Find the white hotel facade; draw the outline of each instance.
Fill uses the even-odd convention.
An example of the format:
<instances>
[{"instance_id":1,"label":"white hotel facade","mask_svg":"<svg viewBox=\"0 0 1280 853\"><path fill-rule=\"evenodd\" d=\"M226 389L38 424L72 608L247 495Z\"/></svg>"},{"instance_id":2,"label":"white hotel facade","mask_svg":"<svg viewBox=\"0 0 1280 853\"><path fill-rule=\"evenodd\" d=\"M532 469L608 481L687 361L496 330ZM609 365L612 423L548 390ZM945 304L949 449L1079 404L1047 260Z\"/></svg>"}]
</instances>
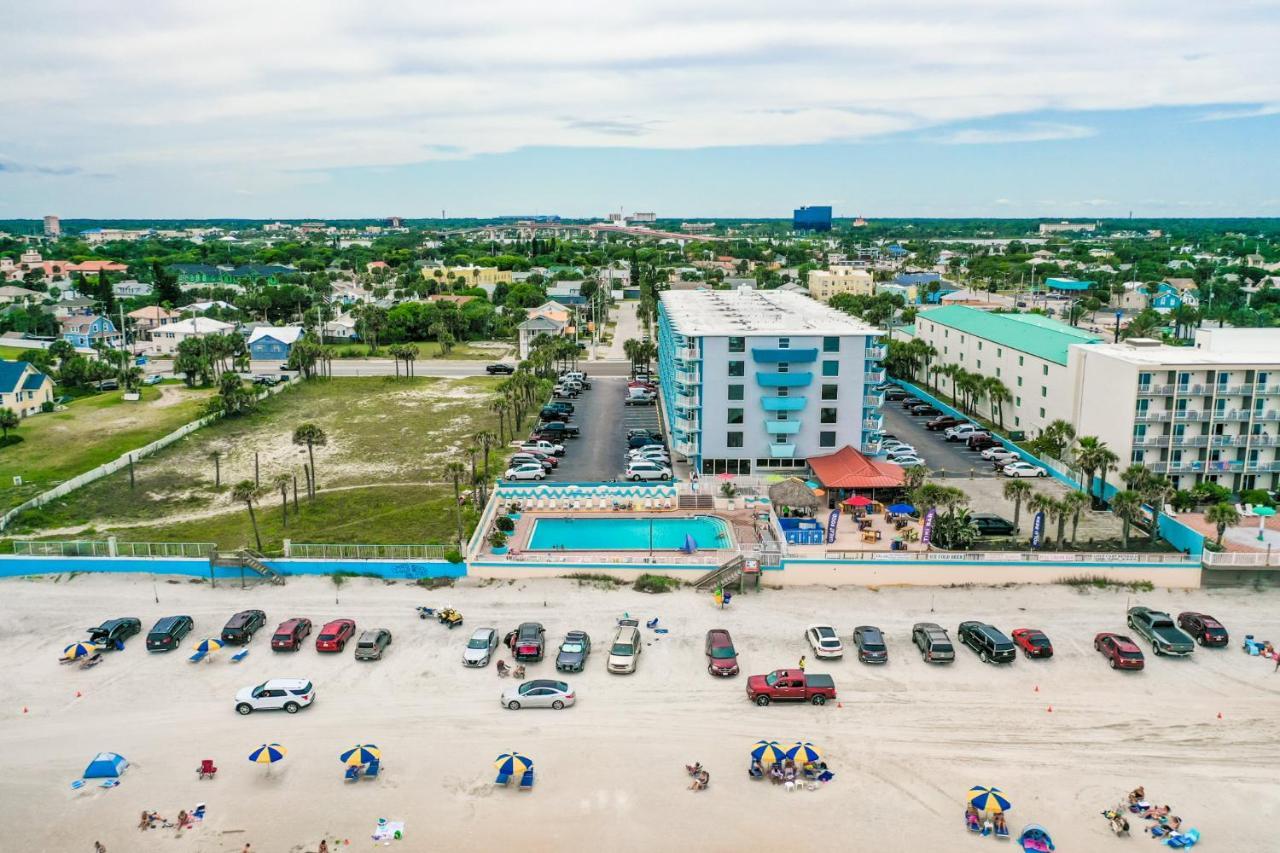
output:
<instances>
[{"instance_id":1,"label":"white hotel facade","mask_svg":"<svg viewBox=\"0 0 1280 853\"><path fill-rule=\"evenodd\" d=\"M828 455L848 446L866 453L878 452L883 423L880 408L884 394L869 389L884 380L882 331L800 294L746 287L733 290L665 291L658 306L658 360L664 422L674 450L703 475L765 473L773 470L804 469L808 457Z\"/></svg>"}]
</instances>

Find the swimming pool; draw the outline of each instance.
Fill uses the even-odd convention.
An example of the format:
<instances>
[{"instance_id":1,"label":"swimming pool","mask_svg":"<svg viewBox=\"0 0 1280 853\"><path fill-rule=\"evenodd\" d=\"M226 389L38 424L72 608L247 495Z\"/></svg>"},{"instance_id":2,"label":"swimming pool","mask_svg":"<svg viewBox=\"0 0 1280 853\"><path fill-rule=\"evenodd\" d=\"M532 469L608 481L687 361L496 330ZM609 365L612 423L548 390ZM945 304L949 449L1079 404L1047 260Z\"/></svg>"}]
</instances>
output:
<instances>
[{"instance_id":1,"label":"swimming pool","mask_svg":"<svg viewBox=\"0 0 1280 853\"><path fill-rule=\"evenodd\" d=\"M729 524L719 517L701 515L690 517L636 518L632 517L584 518L540 518L535 520L527 550L650 550L676 550L684 546L686 535L692 535L699 549L723 549L732 547L733 541Z\"/></svg>"}]
</instances>

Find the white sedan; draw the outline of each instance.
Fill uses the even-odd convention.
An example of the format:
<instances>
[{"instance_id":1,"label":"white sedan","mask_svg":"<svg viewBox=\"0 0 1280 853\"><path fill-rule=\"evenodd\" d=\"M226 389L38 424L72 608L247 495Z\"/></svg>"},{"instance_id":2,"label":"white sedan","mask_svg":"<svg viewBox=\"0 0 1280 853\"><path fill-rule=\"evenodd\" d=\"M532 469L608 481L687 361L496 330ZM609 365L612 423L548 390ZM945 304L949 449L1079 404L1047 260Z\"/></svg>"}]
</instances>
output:
<instances>
[{"instance_id":1,"label":"white sedan","mask_svg":"<svg viewBox=\"0 0 1280 853\"><path fill-rule=\"evenodd\" d=\"M889 461L902 467L913 467L922 466L926 464L924 460L917 456L911 455L890 458Z\"/></svg>"},{"instance_id":2,"label":"white sedan","mask_svg":"<svg viewBox=\"0 0 1280 853\"><path fill-rule=\"evenodd\" d=\"M806 631L806 638L816 658L841 658L843 654L843 646L835 629L826 625L810 625Z\"/></svg>"},{"instance_id":3,"label":"white sedan","mask_svg":"<svg viewBox=\"0 0 1280 853\"><path fill-rule=\"evenodd\" d=\"M508 480L540 480L544 478L546 474L542 464L528 463L515 466L507 469L503 477Z\"/></svg>"},{"instance_id":4,"label":"white sedan","mask_svg":"<svg viewBox=\"0 0 1280 853\"><path fill-rule=\"evenodd\" d=\"M500 701L505 708L512 710L523 708L549 708L560 710L575 703L575 695L567 683L561 681L546 679L538 679L516 685L503 692Z\"/></svg>"},{"instance_id":5,"label":"white sedan","mask_svg":"<svg viewBox=\"0 0 1280 853\"><path fill-rule=\"evenodd\" d=\"M897 457L917 456L918 454L915 448L909 445L901 445L890 449L887 453L887 458L891 461L896 461Z\"/></svg>"},{"instance_id":6,"label":"white sedan","mask_svg":"<svg viewBox=\"0 0 1280 853\"><path fill-rule=\"evenodd\" d=\"M1014 461L1020 458L1018 453L1008 450L999 444L985 449L981 451L982 458L991 461Z\"/></svg>"},{"instance_id":7,"label":"white sedan","mask_svg":"<svg viewBox=\"0 0 1280 853\"><path fill-rule=\"evenodd\" d=\"M291 715L313 703L315 696L315 688L309 680L293 678L269 679L258 686L241 689L236 695L235 710L242 715L247 715L257 710L283 710Z\"/></svg>"},{"instance_id":8,"label":"white sedan","mask_svg":"<svg viewBox=\"0 0 1280 853\"><path fill-rule=\"evenodd\" d=\"M1008 463L1002 468L1002 472L1005 476L1021 478L1047 477L1047 470L1041 467L1033 465L1024 461Z\"/></svg>"}]
</instances>

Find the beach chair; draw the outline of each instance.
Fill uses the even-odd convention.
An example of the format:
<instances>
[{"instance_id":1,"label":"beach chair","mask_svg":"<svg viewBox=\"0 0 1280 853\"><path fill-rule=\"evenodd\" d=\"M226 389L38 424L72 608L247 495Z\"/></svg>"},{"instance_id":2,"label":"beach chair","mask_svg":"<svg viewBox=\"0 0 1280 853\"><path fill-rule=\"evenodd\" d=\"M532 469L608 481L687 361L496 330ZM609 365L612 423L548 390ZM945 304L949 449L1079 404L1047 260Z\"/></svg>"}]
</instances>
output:
<instances>
[{"instance_id":1,"label":"beach chair","mask_svg":"<svg viewBox=\"0 0 1280 853\"><path fill-rule=\"evenodd\" d=\"M1003 827L995 827L993 833L995 838L999 840L1010 840L1010 833L1007 824Z\"/></svg>"},{"instance_id":2,"label":"beach chair","mask_svg":"<svg viewBox=\"0 0 1280 853\"><path fill-rule=\"evenodd\" d=\"M203 759L196 771L199 779L209 778L213 778L218 769L214 764L213 759Z\"/></svg>"},{"instance_id":3,"label":"beach chair","mask_svg":"<svg viewBox=\"0 0 1280 853\"><path fill-rule=\"evenodd\" d=\"M519 789L522 791L531 791L534 785L534 771L530 769L525 771L522 775L519 784Z\"/></svg>"},{"instance_id":4,"label":"beach chair","mask_svg":"<svg viewBox=\"0 0 1280 853\"><path fill-rule=\"evenodd\" d=\"M642 507L646 512L652 510L652 499L646 497L643 502Z\"/></svg>"},{"instance_id":5,"label":"beach chair","mask_svg":"<svg viewBox=\"0 0 1280 853\"><path fill-rule=\"evenodd\" d=\"M364 778L376 778L379 776L381 768L379 759L374 760L369 762L363 774Z\"/></svg>"},{"instance_id":6,"label":"beach chair","mask_svg":"<svg viewBox=\"0 0 1280 853\"><path fill-rule=\"evenodd\" d=\"M1166 840L1166 845L1170 847L1180 849L1194 846L1200 840L1200 834L1198 830L1193 828L1184 834L1176 833Z\"/></svg>"},{"instance_id":7,"label":"beach chair","mask_svg":"<svg viewBox=\"0 0 1280 853\"><path fill-rule=\"evenodd\" d=\"M84 659L80 664L80 669L87 669L92 668L101 663L103 659L101 653L96 653Z\"/></svg>"},{"instance_id":8,"label":"beach chair","mask_svg":"<svg viewBox=\"0 0 1280 853\"><path fill-rule=\"evenodd\" d=\"M500 786L505 786L509 784L511 780L511 774L499 773L494 781L494 784Z\"/></svg>"},{"instance_id":9,"label":"beach chair","mask_svg":"<svg viewBox=\"0 0 1280 853\"><path fill-rule=\"evenodd\" d=\"M198 651L188 658L189 662L194 663L198 663L204 660L207 655L207 653L203 651Z\"/></svg>"},{"instance_id":10,"label":"beach chair","mask_svg":"<svg viewBox=\"0 0 1280 853\"><path fill-rule=\"evenodd\" d=\"M651 630L657 628L659 622L659 618L655 617L645 623L645 627Z\"/></svg>"},{"instance_id":11,"label":"beach chair","mask_svg":"<svg viewBox=\"0 0 1280 853\"><path fill-rule=\"evenodd\" d=\"M230 659L232 663L238 663L242 661L249 653L249 649L246 648L238 652L234 655Z\"/></svg>"},{"instance_id":12,"label":"beach chair","mask_svg":"<svg viewBox=\"0 0 1280 853\"><path fill-rule=\"evenodd\" d=\"M349 781L353 782L358 780L360 778L361 768L357 765L353 765L346 768L344 775L344 781Z\"/></svg>"},{"instance_id":13,"label":"beach chair","mask_svg":"<svg viewBox=\"0 0 1280 853\"><path fill-rule=\"evenodd\" d=\"M968 815L966 818L966 825L969 831L975 833L981 833L982 830L981 823L977 815Z\"/></svg>"},{"instance_id":14,"label":"beach chair","mask_svg":"<svg viewBox=\"0 0 1280 853\"><path fill-rule=\"evenodd\" d=\"M1246 515L1245 511L1242 504L1238 503L1234 505L1238 515L1242 516Z\"/></svg>"},{"instance_id":15,"label":"beach chair","mask_svg":"<svg viewBox=\"0 0 1280 853\"><path fill-rule=\"evenodd\" d=\"M581 500L575 499L573 502L572 506L575 511L580 511L582 507Z\"/></svg>"},{"instance_id":16,"label":"beach chair","mask_svg":"<svg viewBox=\"0 0 1280 853\"><path fill-rule=\"evenodd\" d=\"M558 500L554 498L550 498L547 502L549 509L554 510L558 509Z\"/></svg>"},{"instance_id":17,"label":"beach chair","mask_svg":"<svg viewBox=\"0 0 1280 853\"><path fill-rule=\"evenodd\" d=\"M1244 504L1244 511L1241 515L1251 517L1254 515L1253 506L1252 504Z\"/></svg>"}]
</instances>

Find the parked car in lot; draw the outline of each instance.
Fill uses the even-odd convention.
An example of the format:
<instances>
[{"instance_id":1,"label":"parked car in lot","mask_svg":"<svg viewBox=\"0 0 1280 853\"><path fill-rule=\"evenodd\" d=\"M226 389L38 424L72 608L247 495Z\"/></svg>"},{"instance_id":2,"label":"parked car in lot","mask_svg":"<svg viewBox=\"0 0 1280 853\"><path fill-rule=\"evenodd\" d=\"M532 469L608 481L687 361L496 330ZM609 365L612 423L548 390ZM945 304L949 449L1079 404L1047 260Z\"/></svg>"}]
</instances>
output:
<instances>
[{"instance_id":1,"label":"parked car in lot","mask_svg":"<svg viewBox=\"0 0 1280 853\"><path fill-rule=\"evenodd\" d=\"M805 634L806 640L816 658L825 659L841 658L843 654L843 646L835 629L827 625L816 624L808 627Z\"/></svg>"},{"instance_id":2,"label":"parked car in lot","mask_svg":"<svg viewBox=\"0 0 1280 853\"><path fill-rule=\"evenodd\" d=\"M465 666L472 667L484 667L488 665L498 644L498 631L494 628L488 627L475 630L463 651L462 661Z\"/></svg>"},{"instance_id":3,"label":"parked car in lot","mask_svg":"<svg viewBox=\"0 0 1280 853\"><path fill-rule=\"evenodd\" d=\"M780 669L766 675L753 675L748 678L746 686L747 697L758 706L766 706L775 701L787 701L808 702L817 706L838 698L833 680L830 675L811 673L798 669Z\"/></svg>"},{"instance_id":4,"label":"parked car in lot","mask_svg":"<svg viewBox=\"0 0 1280 853\"><path fill-rule=\"evenodd\" d=\"M486 366L486 372L491 375L495 375L499 374L510 375L516 371L513 365L502 363L494 363Z\"/></svg>"},{"instance_id":5,"label":"parked car in lot","mask_svg":"<svg viewBox=\"0 0 1280 853\"><path fill-rule=\"evenodd\" d=\"M656 394L648 392L642 392L638 393L628 393L624 400L624 405L629 406L640 406L655 405L657 397Z\"/></svg>"},{"instance_id":6,"label":"parked car in lot","mask_svg":"<svg viewBox=\"0 0 1280 853\"><path fill-rule=\"evenodd\" d=\"M885 397L886 401L893 402L898 402L905 401L909 395L908 395L906 391L899 389L895 390L891 389L886 391Z\"/></svg>"},{"instance_id":7,"label":"parked car in lot","mask_svg":"<svg viewBox=\"0 0 1280 853\"><path fill-rule=\"evenodd\" d=\"M522 464L510 467L504 472L504 479L511 480L539 480L544 479L546 475L546 471L540 463L522 463Z\"/></svg>"},{"instance_id":8,"label":"parked car in lot","mask_svg":"<svg viewBox=\"0 0 1280 853\"><path fill-rule=\"evenodd\" d=\"M656 462L641 459L631 461L627 466L623 475L625 479L634 481L649 480L667 480L672 478L672 469Z\"/></svg>"},{"instance_id":9,"label":"parked car in lot","mask_svg":"<svg viewBox=\"0 0 1280 853\"><path fill-rule=\"evenodd\" d=\"M520 450L526 452L538 452L559 457L565 455L565 449L563 445L544 440L532 440L524 442L520 447Z\"/></svg>"},{"instance_id":10,"label":"parked car in lot","mask_svg":"<svg viewBox=\"0 0 1280 853\"><path fill-rule=\"evenodd\" d=\"M251 381L253 385L259 385L269 387L273 387L283 381L279 376L272 374L254 374Z\"/></svg>"},{"instance_id":11,"label":"parked car in lot","mask_svg":"<svg viewBox=\"0 0 1280 853\"><path fill-rule=\"evenodd\" d=\"M982 431L979 427L972 423L968 422L963 422L945 429L944 434L945 439L950 442L955 441L962 441L971 434Z\"/></svg>"},{"instance_id":12,"label":"parked car in lot","mask_svg":"<svg viewBox=\"0 0 1280 853\"><path fill-rule=\"evenodd\" d=\"M918 454L915 448L908 444L899 444L886 451L886 455L889 460L893 461L895 457L917 456Z\"/></svg>"},{"instance_id":13,"label":"parked car in lot","mask_svg":"<svg viewBox=\"0 0 1280 853\"><path fill-rule=\"evenodd\" d=\"M944 430L965 422L952 416L943 415L932 419L925 423L925 428L931 431L935 431Z\"/></svg>"},{"instance_id":14,"label":"parked car in lot","mask_svg":"<svg viewBox=\"0 0 1280 853\"><path fill-rule=\"evenodd\" d=\"M315 645L317 652L340 652L344 651L346 643L355 635L356 623L349 619L338 619L326 623L320 630Z\"/></svg>"},{"instance_id":15,"label":"parked car in lot","mask_svg":"<svg viewBox=\"0 0 1280 853\"><path fill-rule=\"evenodd\" d=\"M1095 635L1094 648L1107 658L1109 666L1113 669L1142 670L1145 664L1143 652L1129 637L1114 633L1105 632Z\"/></svg>"},{"instance_id":16,"label":"parked car in lot","mask_svg":"<svg viewBox=\"0 0 1280 853\"><path fill-rule=\"evenodd\" d=\"M88 640L90 644L111 650L123 645L124 641L141 632L141 624L140 619L133 617L124 617L104 621L101 625L87 629L89 635Z\"/></svg>"},{"instance_id":17,"label":"parked car in lot","mask_svg":"<svg viewBox=\"0 0 1280 853\"><path fill-rule=\"evenodd\" d=\"M146 637L146 648L150 651L170 651L178 647L182 640L194 627L194 622L191 616L184 615L164 617L157 621Z\"/></svg>"},{"instance_id":18,"label":"parked car in lot","mask_svg":"<svg viewBox=\"0 0 1280 853\"><path fill-rule=\"evenodd\" d=\"M519 662L535 662L543 660L545 645L545 628L538 622L527 622L521 624L517 627L512 645L512 651L514 659Z\"/></svg>"},{"instance_id":19,"label":"parked car in lot","mask_svg":"<svg viewBox=\"0 0 1280 853\"><path fill-rule=\"evenodd\" d=\"M974 513L969 516L980 536L988 537L993 536L1012 536L1017 530L1012 522L997 515L989 513Z\"/></svg>"},{"instance_id":20,"label":"parked car in lot","mask_svg":"<svg viewBox=\"0 0 1280 853\"><path fill-rule=\"evenodd\" d=\"M274 632L271 641L271 648L275 651L299 651L303 640L311 633L312 624L310 619L297 617L289 619L281 623Z\"/></svg>"},{"instance_id":21,"label":"parked car in lot","mask_svg":"<svg viewBox=\"0 0 1280 853\"><path fill-rule=\"evenodd\" d=\"M571 416L570 412L558 409L544 408L539 411L539 418L542 423L557 421L567 422Z\"/></svg>"},{"instance_id":22,"label":"parked car in lot","mask_svg":"<svg viewBox=\"0 0 1280 853\"><path fill-rule=\"evenodd\" d=\"M982 458L993 462L1003 463L1017 460L1021 458L1018 453L1007 449L1002 445L997 444L981 450L980 455Z\"/></svg>"},{"instance_id":23,"label":"parked car in lot","mask_svg":"<svg viewBox=\"0 0 1280 853\"><path fill-rule=\"evenodd\" d=\"M591 641L589 635L584 631L574 630L568 632L559 648L555 662L555 666L558 671L569 672L582 672L591 649Z\"/></svg>"},{"instance_id":24,"label":"parked car in lot","mask_svg":"<svg viewBox=\"0 0 1280 853\"><path fill-rule=\"evenodd\" d=\"M881 447L882 451L887 452L899 448L907 448L914 449L912 445L894 438L886 438L881 443Z\"/></svg>"},{"instance_id":25,"label":"parked car in lot","mask_svg":"<svg viewBox=\"0 0 1280 853\"><path fill-rule=\"evenodd\" d=\"M903 409L908 410L915 406L923 404L925 402L914 396L906 396L901 399L901 405Z\"/></svg>"},{"instance_id":26,"label":"parked car in lot","mask_svg":"<svg viewBox=\"0 0 1280 853\"><path fill-rule=\"evenodd\" d=\"M310 706L315 699L315 690L313 684L306 679L292 678L278 678L268 680L254 687L247 687L237 692L235 708L240 715L248 715L254 711L267 710L282 710L292 715L302 708Z\"/></svg>"},{"instance_id":27,"label":"parked car in lot","mask_svg":"<svg viewBox=\"0 0 1280 853\"><path fill-rule=\"evenodd\" d=\"M585 389L589 389L592 387L587 374L581 371L565 371L560 378L562 382L568 382L575 383Z\"/></svg>"},{"instance_id":28,"label":"parked car in lot","mask_svg":"<svg viewBox=\"0 0 1280 853\"><path fill-rule=\"evenodd\" d=\"M254 633L265 625L265 613L261 610L252 609L239 612L232 616L221 631L221 639L224 643L233 644L246 644L250 642Z\"/></svg>"},{"instance_id":29,"label":"parked car in lot","mask_svg":"<svg viewBox=\"0 0 1280 853\"><path fill-rule=\"evenodd\" d=\"M552 421L539 424L530 440L545 440L555 443L563 443L563 438L578 438L580 431L577 424L565 422Z\"/></svg>"},{"instance_id":30,"label":"parked car in lot","mask_svg":"<svg viewBox=\"0 0 1280 853\"><path fill-rule=\"evenodd\" d=\"M856 626L853 633L853 642L858 652L858 657L861 662L869 664L887 663L888 659L887 647L883 633L877 626Z\"/></svg>"},{"instance_id":31,"label":"parked car in lot","mask_svg":"<svg viewBox=\"0 0 1280 853\"><path fill-rule=\"evenodd\" d=\"M1153 652L1158 656L1164 655L1181 656L1190 655L1194 650L1195 645L1192 637L1177 627L1169 614L1142 606L1136 606L1129 609L1127 615L1127 625L1151 643Z\"/></svg>"},{"instance_id":32,"label":"parked car in lot","mask_svg":"<svg viewBox=\"0 0 1280 853\"><path fill-rule=\"evenodd\" d=\"M153 386L161 384L163 381L163 377L159 374L151 374L142 379L142 386Z\"/></svg>"},{"instance_id":33,"label":"parked car in lot","mask_svg":"<svg viewBox=\"0 0 1280 853\"><path fill-rule=\"evenodd\" d=\"M558 398L577 398L581 390L579 386L572 384L556 384L553 388L553 395Z\"/></svg>"},{"instance_id":34,"label":"parked car in lot","mask_svg":"<svg viewBox=\"0 0 1280 853\"><path fill-rule=\"evenodd\" d=\"M1031 628L1017 628L1010 633L1014 644L1022 650L1025 658L1049 658L1053 656L1053 647L1047 635L1042 630Z\"/></svg>"},{"instance_id":35,"label":"parked car in lot","mask_svg":"<svg viewBox=\"0 0 1280 853\"><path fill-rule=\"evenodd\" d=\"M628 461L635 460L642 460L656 462L669 468L670 458L665 448L660 445L647 445L644 447L628 451L626 458Z\"/></svg>"},{"instance_id":36,"label":"parked car in lot","mask_svg":"<svg viewBox=\"0 0 1280 853\"><path fill-rule=\"evenodd\" d=\"M739 672L739 667L736 651L730 634L727 629L712 629L707 632L705 643L705 653L708 672L713 675L725 677L736 676Z\"/></svg>"},{"instance_id":37,"label":"parked car in lot","mask_svg":"<svg viewBox=\"0 0 1280 853\"><path fill-rule=\"evenodd\" d=\"M537 679L513 686L504 691L500 697L501 705L510 710L518 710L522 708L549 708L560 710L575 704L576 696L566 682L547 679Z\"/></svg>"},{"instance_id":38,"label":"parked car in lot","mask_svg":"<svg viewBox=\"0 0 1280 853\"><path fill-rule=\"evenodd\" d=\"M662 441L656 438L638 435L628 439L628 448L632 450L647 447L663 447Z\"/></svg>"},{"instance_id":39,"label":"parked car in lot","mask_svg":"<svg viewBox=\"0 0 1280 853\"><path fill-rule=\"evenodd\" d=\"M610 646L607 662L607 671L616 674L627 674L636 672L639 656L644 649L638 621L633 619L620 619Z\"/></svg>"},{"instance_id":40,"label":"parked car in lot","mask_svg":"<svg viewBox=\"0 0 1280 853\"><path fill-rule=\"evenodd\" d=\"M971 451L978 451L995 446L1002 446L999 441L986 432L981 432L969 436L965 441L966 448Z\"/></svg>"},{"instance_id":41,"label":"parked car in lot","mask_svg":"<svg viewBox=\"0 0 1280 853\"><path fill-rule=\"evenodd\" d=\"M926 465L925 461L920 457L913 455L906 455L892 458L889 461L902 467L912 467Z\"/></svg>"},{"instance_id":42,"label":"parked car in lot","mask_svg":"<svg viewBox=\"0 0 1280 853\"><path fill-rule=\"evenodd\" d=\"M913 406L908 410L911 415L916 417L937 416L941 414L940 410L930 404L924 403Z\"/></svg>"},{"instance_id":43,"label":"parked car in lot","mask_svg":"<svg viewBox=\"0 0 1280 853\"><path fill-rule=\"evenodd\" d=\"M921 652L922 659L927 662L936 663L952 663L955 657L954 647L946 630L936 623L923 622L914 624L912 632L912 640Z\"/></svg>"},{"instance_id":44,"label":"parked car in lot","mask_svg":"<svg viewBox=\"0 0 1280 853\"><path fill-rule=\"evenodd\" d=\"M551 473L558 463L552 461L552 457L543 457L530 453L521 452L512 455L508 461L508 468L518 468L525 465L539 465L547 474Z\"/></svg>"},{"instance_id":45,"label":"parked car in lot","mask_svg":"<svg viewBox=\"0 0 1280 853\"><path fill-rule=\"evenodd\" d=\"M1178 614L1177 625L1194 639L1196 643L1202 646L1221 647L1228 645L1229 637L1227 630L1220 622L1211 616L1201 613L1189 611Z\"/></svg>"},{"instance_id":46,"label":"parked car in lot","mask_svg":"<svg viewBox=\"0 0 1280 853\"><path fill-rule=\"evenodd\" d=\"M389 629L379 628L362 631L358 638L354 655L355 660L380 660L387 648L392 642L392 634Z\"/></svg>"},{"instance_id":47,"label":"parked car in lot","mask_svg":"<svg viewBox=\"0 0 1280 853\"><path fill-rule=\"evenodd\" d=\"M1042 467L1023 461L1005 464L1001 469L1003 476L1018 478L1042 478L1047 476L1047 471Z\"/></svg>"},{"instance_id":48,"label":"parked car in lot","mask_svg":"<svg viewBox=\"0 0 1280 853\"><path fill-rule=\"evenodd\" d=\"M627 431L626 438L629 440L638 436L650 438L657 440L662 440L662 434L660 430L643 428L632 428Z\"/></svg>"},{"instance_id":49,"label":"parked car in lot","mask_svg":"<svg viewBox=\"0 0 1280 853\"><path fill-rule=\"evenodd\" d=\"M983 663L1011 663L1016 657L1015 647L1011 640L993 626L979 621L965 621L960 624L957 632L960 642L970 647L979 657Z\"/></svg>"}]
</instances>

